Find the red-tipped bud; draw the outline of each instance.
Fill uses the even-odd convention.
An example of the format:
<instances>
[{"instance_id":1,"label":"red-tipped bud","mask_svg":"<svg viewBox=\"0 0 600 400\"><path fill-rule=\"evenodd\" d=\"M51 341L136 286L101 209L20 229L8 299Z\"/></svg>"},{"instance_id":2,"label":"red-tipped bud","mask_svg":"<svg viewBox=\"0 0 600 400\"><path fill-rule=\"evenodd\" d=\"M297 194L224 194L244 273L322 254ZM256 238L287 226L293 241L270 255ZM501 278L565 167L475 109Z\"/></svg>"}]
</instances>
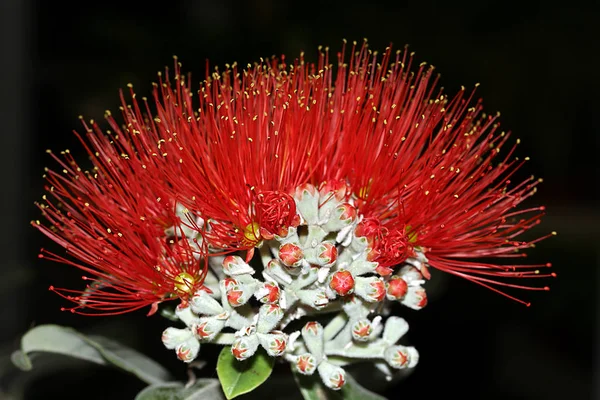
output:
<instances>
[{"instance_id":1,"label":"red-tipped bud","mask_svg":"<svg viewBox=\"0 0 600 400\"><path fill-rule=\"evenodd\" d=\"M302 249L298 246L292 243L287 243L282 245L279 249L279 258L283 264L289 267L298 267L303 258L303 253Z\"/></svg>"},{"instance_id":2,"label":"red-tipped bud","mask_svg":"<svg viewBox=\"0 0 600 400\"><path fill-rule=\"evenodd\" d=\"M337 260L338 252L335 244L328 242L324 242L319 245L318 250L318 260L320 265L325 266L330 266L334 264Z\"/></svg>"},{"instance_id":3,"label":"red-tipped bud","mask_svg":"<svg viewBox=\"0 0 600 400\"><path fill-rule=\"evenodd\" d=\"M388 300L398 300L402 299L406 295L408 288L406 281L400 277L396 276L392 276L386 284L386 292Z\"/></svg>"},{"instance_id":4,"label":"red-tipped bud","mask_svg":"<svg viewBox=\"0 0 600 400\"><path fill-rule=\"evenodd\" d=\"M329 285L331 289L335 292L340 296L345 296L349 294L353 293L355 284L354 278L350 272L346 270L340 270L333 274Z\"/></svg>"},{"instance_id":5,"label":"red-tipped bud","mask_svg":"<svg viewBox=\"0 0 600 400\"><path fill-rule=\"evenodd\" d=\"M328 201L334 199L340 202L344 200L349 192L347 184L342 180L332 180L321 183L319 187L319 191L321 199L321 202Z\"/></svg>"}]
</instances>

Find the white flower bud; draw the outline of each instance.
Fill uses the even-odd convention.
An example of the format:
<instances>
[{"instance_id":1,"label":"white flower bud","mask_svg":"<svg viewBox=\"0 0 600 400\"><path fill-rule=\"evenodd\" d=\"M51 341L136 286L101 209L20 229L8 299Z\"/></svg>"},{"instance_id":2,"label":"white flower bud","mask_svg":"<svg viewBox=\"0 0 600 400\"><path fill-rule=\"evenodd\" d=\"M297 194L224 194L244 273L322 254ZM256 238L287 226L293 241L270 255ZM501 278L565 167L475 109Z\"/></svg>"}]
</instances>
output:
<instances>
[{"instance_id":1,"label":"white flower bud","mask_svg":"<svg viewBox=\"0 0 600 400\"><path fill-rule=\"evenodd\" d=\"M387 362L392 368L401 369L408 368L412 368L417 365L419 359L419 355L417 351L414 347L409 347L398 345L394 346L391 346L385 350L384 357Z\"/></svg>"},{"instance_id":2,"label":"white flower bud","mask_svg":"<svg viewBox=\"0 0 600 400\"><path fill-rule=\"evenodd\" d=\"M211 341L225 326L227 320L229 316L227 312L225 312L218 316L206 317L200 318L200 320L192 325L191 329L195 336L200 340Z\"/></svg>"},{"instance_id":3,"label":"white flower bud","mask_svg":"<svg viewBox=\"0 0 600 400\"><path fill-rule=\"evenodd\" d=\"M355 277L355 293L363 299L368 302L380 302L384 299L386 294L385 285L384 281L378 277L373 276L369 277Z\"/></svg>"},{"instance_id":4,"label":"white flower bud","mask_svg":"<svg viewBox=\"0 0 600 400\"><path fill-rule=\"evenodd\" d=\"M190 307L193 312L200 315L216 315L220 314L224 312L224 310L220 303L205 291L201 290L201 291L196 292L190 301Z\"/></svg>"},{"instance_id":5,"label":"white flower bud","mask_svg":"<svg viewBox=\"0 0 600 400\"><path fill-rule=\"evenodd\" d=\"M373 332L373 327L371 323L368 319L360 319L352 323L351 328L352 337L355 341L360 342L365 342L370 340Z\"/></svg>"},{"instance_id":6,"label":"white flower bud","mask_svg":"<svg viewBox=\"0 0 600 400\"><path fill-rule=\"evenodd\" d=\"M200 343L197 339L192 337L192 338L188 339L185 343L178 345L175 350L178 358L184 362L189 363L196 359L199 352L200 347Z\"/></svg>"},{"instance_id":7,"label":"white flower bud","mask_svg":"<svg viewBox=\"0 0 600 400\"><path fill-rule=\"evenodd\" d=\"M181 329L170 327L164 330L161 338L164 345L167 349L174 349L178 345L183 343L193 336L192 332L188 329Z\"/></svg>"},{"instance_id":8,"label":"white flower bud","mask_svg":"<svg viewBox=\"0 0 600 400\"><path fill-rule=\"evenodd\" d=\"M251 275L255 273L255 270L246 263L241 257L237 256L228 256L224 258L222 265L223 271L226 275L233 276L237 276L247 274Z\"/></svg>"},{"instance_id":9,"label":"white flower bud","mask_svg":"<svg viewBox=\"0 0 600 400\"><path fill-rule=\"evenodd\" d=\"M288 285L292 283L292 276L286 271L281 263L277 259L273 259L268 262L265 268L265 273L278 283L281 285Z\"/></svg>"},{"instance_id":10,"label":"white flower bud","mask_svg":"<svg viewBox=\"0 0 600 400\"><path fill-rule=\"evenodd\" d=\"M344 370L340 367L333 365L326 361L324 361L319 364L318 369L319 374L324 384L329 388L334 390L338 390L342 388L346 381L346 374Z\"/></svg>"},{"instance_id":11,"label":"white flower bud","mask_svg":"<svg viewBox=\"0 0 600 400\"><path fill-rule=\"evenodd\" d=\"M294 197L297 209L305 223L309 225L317 224L318 220L319 206L319 194L316 188L310 184L306 184L297 187Z\"/></svg>"},{"instance_id":12,"label":"white flower bud","mask_svg":"<svg viewBox=\"0 0 600 400\"><path fill-rule=\"evenodd\" d=\"M421 309L427 305L427 295L425 289L419 286L409 286L407 292L406 296L404 298L401 302L404 305L410 308L417 310Z\"/></svg>"},{"instance_id":13,"label":"white flower bud","mask_svg":"<svg viewBox=\"0 0 600 400\"><path fill-rule=\"evenodd\" d=\"M286 349L288 340L288 335L280 331L274 331L271 333L266 334L262 333L258 333L256 334L262 347L264 348L269 356L276 357L283 355Z\"/></svg>"},{"instance_id":14,"label":"white flower bud","mask_svg":"<svg viewBox=\"0 0 600 400\"><path fill-rule=\"evenodd\" d=\"M232 344L231 351L234 357L239 360L242 361L254 355L259 345L259 341L258 337L254 334L247 336L243 336L236 338Z\"/></svg>"},{"instance_id":15,"label":"white flower bud","mask_svg":"<svg viewBox=\"0 0 600 400\"><path fill-rule=\"evenodd\" d=\"M266 304L261 306L259 310L257 325L257 331L261 333L268 333L272 331L277 325L283 317L284 313L280 306L273 304Z\"/></svg>"},{"instance_id":16,"label":"white flower bud","mask_svg":"<svg viewBox=\"0 0 600 400\"><path fill-rule=\"evenodd\" d=\"M293 363L295 370L301 374L306 375L312 375L315 371L317 367L317 361L313 355L309 353L305 353L298 356L294 356Z\"/></svg>"},{"instance_id":17,"label":"white flower bud","mask_svg":"<svg viewBox=\"0 0 600 400\"><path fill-rule=\"evenodd\" d=\"M319 323L315 321L311 321L306 323L301 332L303 340L305 345L309 351L316 359L319 363L321 361L324 355L324 337L323 335L324 331L323 326Z\"/></svg>"}]
</instances>

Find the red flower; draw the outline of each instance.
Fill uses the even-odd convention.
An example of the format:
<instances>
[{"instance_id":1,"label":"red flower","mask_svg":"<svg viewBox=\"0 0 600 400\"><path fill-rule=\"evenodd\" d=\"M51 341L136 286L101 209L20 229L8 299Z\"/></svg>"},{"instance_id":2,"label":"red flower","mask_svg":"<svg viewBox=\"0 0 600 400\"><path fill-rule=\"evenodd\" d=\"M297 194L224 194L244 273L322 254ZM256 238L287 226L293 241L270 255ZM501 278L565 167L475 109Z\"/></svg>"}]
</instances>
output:
<instances>
[{"instance_id":1,"label":"red flower","mask_svg":"<svg viewBox=\"0 0 600 400\"><path fill-rule=\"evenodd\" d=\"M268 191L257 194L253 203L256 214L256 221L260 227L260 236L265 239L273 239L274 235L278 235L284 237L287 235L289 227L294 227L298 225L300 221L298 214L296 212L296 206L293 197L286 193L274 191Z\"/></svg>"},{"instance_id":2,"label":"red flower","mask_svg":"<svg viewBox=\"0 0 600 400\"><path fill-rule=\"evenodd\" d=\"M431 266L465 278L520 301L500 290L498 286L543 290L549 289L506 283L502 278L545 277L556 275L542 273L537 269L551 265L523 265L509 261L525 256L523 251L550 235L532 240L517 240L518 236L539 223L545 207L516 210L519 204L534 194L539 181L532 177L520 182L511 182L517 169L526 161L513 157L519 140L501 157L501 148L508 146L510 133L498 131L498 115L483 114L481 101L471 102L473 94L465 95L464 89L452 99L436 89L437 78L432 68L422 63L415 72L411 72L412 56L397 53L395 60L389 48L378 62L364 46L351 60L349 67L338 73L335 86L347 90L334 92L334 104L330 107L339 112L346 110L338 122L343 128L336 132L336 148L321 166L324 173L333 171L333 178L347 178L358 200L359 213L380 223L379 227L369 226L380 264L384 266L398 263L413 255L415 249L423 252ZM335 165L335 171L327 170Z\"/></svg>"},{"instance_id":3,"label":"red flower","mask_svg":"<svg viewBox=\"0 0 600 400\"><path fill-rule=\"evenodd\" d=\"M109 112L106 117L112 129L112 134L103 134L97 123L84 124L86 139L77 134L91 159L93 169L85 170L76 163L68 150L52 157L62 166L62 173L49 170L46 175L48 193L38 205L47 221L46 225L37 220L31 224L65 249L70 257L65 257L43 249L40 257L76 266L86 273L83 279L91 283L83 290L49 288L78 305L68 310L82 314L117 314L153 305L149 313L155 312L158 302L176 298L185 299L203 284L206 263L200 258L203 252L201 242L195 239L181 240L182 231L195 221L182 221L175 212L175 194L168 186L148 185L155 178L160 159L154 155L159 149L157 138L145 125L137 104L128 109L123 102L125 119L129 125L128 130L122 131Z\"/></svg>"},{"instance_id":4,"label":"red flower","mask_svg":"<svg viewBox=\"0 0 600 400\"><path fill-rule=\"evenodd\" d=\"M213 255L248 250L248 259L257 246L276 235L283 236L300 223L293 196L302 188L318 188L348 202L348 211L339 216L350 227L360 218L354 235L367 237L367 259L379 262L378 272L385 276L408 258L426 256L428 265L498 290L496 286L535 288L503 282L501 278L549 276L536 270L540 266L500 262L522 256L522 251L544 238L522 241L517 237L537 224L544 208L514 209L534 192L538 182L532 178L513 184L514 172L525 162L514 159L515 145L502 157L501 148L508 146L509 133L498 133L498 117L484 115L480 101L476 102L463 90L451 99L437 89L433 67L422 64L414 69L412 55L387 49L380 58L365 45L359 49L353 46L351 59L345 64L344 48L339 54L336 74L325 51L316 64L306 64L302 56L291 65L275 59L240 70L235 65L209 75L196 92L176 62L173 80L161 75L153 93L156 112L151 113L149 105L140 106L132 91L131 107L123 103L124 129L108 115L112 133L105 135L95 123L83 142L96 169L84 174L68 153L57 159L67 173L48 172L52 200L41 206L49 222L48 227L35 224L49 237L67 249L77 261L68 261L57 255L50 258L73 264L99 278L105 288L74 296L76 312L85 307L115 314L173 297L184 298L202 284L206 268L198 259L209 247ZM203 246L182 239L184 251L176 251L164 230L172 226L189 233ZM191 217L181 222L174 205L183 206ZM428 277L426 266L421 272Z\"/></svg>"}]
</instances>

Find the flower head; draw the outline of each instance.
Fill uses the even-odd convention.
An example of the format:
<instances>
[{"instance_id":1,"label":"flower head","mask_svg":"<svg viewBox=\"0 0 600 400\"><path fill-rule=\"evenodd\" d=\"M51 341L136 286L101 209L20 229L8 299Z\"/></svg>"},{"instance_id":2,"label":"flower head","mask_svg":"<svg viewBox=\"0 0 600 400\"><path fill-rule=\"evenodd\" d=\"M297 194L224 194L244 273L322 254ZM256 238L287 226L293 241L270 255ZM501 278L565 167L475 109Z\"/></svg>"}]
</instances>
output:
<instances>
[{"instance_id":1,"label":"flower head","mask_svg":"<svg viewBox=\"0 0 600 400\"><path fill-rule=\"evenodd\" d=\"M99 281L99 286L79 294L66 290L56 290L77 303L76 312L86 308L111 313L126 311L172 298L186 300L203 285L208 257L246 251L246 261L268 241L277 261L272 274L304 275L318 265L318 283L330 282L338 293L350 294L340 273L351 264L346 247L380 276L357 277L356 292L364 297L372 289L375 302L391 296L419 308L426 303L420 280L430 278L428 266L451 273L502 292L499 287L535 288L504 282L504 278L543 277L538 266L509 262L541 239L521 240L517 237L537 224L545 208L514 209L533 194L539 181L532 178L513 184L515 171L525 162L514 158L516 144L509 145L510 133L499 132L498 115L484 115L481 104L463 90L451 98L438 89L433 67L423 64L413 68L413 55L388 49L381 55L354 44L348 64L345 59L345 43L335 67L330 63L328 50L321 52L317 64L307 64L302 56L289 65L283 56L240 69L234 64L208 75L196 93L176 59L174 73L159 74L152 101L138 101L132 89L130 106L122 95L124 128L106 113L112 132L102 132L96 123L85 124L86 138L82 140L94 168L84 173L68 152L55 157L65 173L48 171L49 197L40 207L49 224L33 224L72 255L76 261L46 252L42 255L78 266ZM388 281L399 265L412 264L418 276L404 288ZM358 267L349 277L365 272ZM323 297L321 289L309 293ZM231 299L238 293L230 287Z\"/></svg>"}]
</instances>

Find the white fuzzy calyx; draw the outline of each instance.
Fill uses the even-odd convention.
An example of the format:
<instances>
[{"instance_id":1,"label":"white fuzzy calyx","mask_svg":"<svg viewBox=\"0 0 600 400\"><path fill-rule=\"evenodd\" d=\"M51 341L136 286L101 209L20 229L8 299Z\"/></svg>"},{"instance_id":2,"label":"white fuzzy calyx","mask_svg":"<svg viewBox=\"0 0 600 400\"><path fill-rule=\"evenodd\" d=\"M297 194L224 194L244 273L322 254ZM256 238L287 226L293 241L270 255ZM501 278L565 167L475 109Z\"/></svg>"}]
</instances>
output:
<instances>
[{"instance_id":1,"label":"white fuzzy calyx","mask_svg":"<svg viewBox=\"0 0 600 400\"><path fill-rule=\"evenodd\" d=\"M327 356L341 356L344 360L371 361L389 375L392 369L414 368L418 361L418 352L413 347L396 344L409 329L405 319L388 315L391 303L396 301L410 308L419 309L426 305L427 299L423 286L427 259L420 251L397 267L394 276L379 276L378 263L369 260L367 239L356 235L355 228L362 218L356 212L352 199L345 199L335 190L328 190L326 185L320 190L311 185L304 185L296 190L294 198L300 221L299 227L290 226L285 237L274 235L273 239L260 243L262 270L257 271L236 254L219 258L221 269L213 259L205 284L206 290L200 290L184 305L177 307L176 314L186 328L167 328L161 337L165 346L176 351L178 358L189 363L197 357L201 343L229 344L236 359L242 360L252 357L260 345L271 356L288 360L298 373L310 375L317 372L328 389L339 390L345 383L344 361L330 362ZM288 325L299 318L308 320L301 331L284 332ZM312 319L312 315L335 315L325 327Z\"/></svg>"}]
</instances>

